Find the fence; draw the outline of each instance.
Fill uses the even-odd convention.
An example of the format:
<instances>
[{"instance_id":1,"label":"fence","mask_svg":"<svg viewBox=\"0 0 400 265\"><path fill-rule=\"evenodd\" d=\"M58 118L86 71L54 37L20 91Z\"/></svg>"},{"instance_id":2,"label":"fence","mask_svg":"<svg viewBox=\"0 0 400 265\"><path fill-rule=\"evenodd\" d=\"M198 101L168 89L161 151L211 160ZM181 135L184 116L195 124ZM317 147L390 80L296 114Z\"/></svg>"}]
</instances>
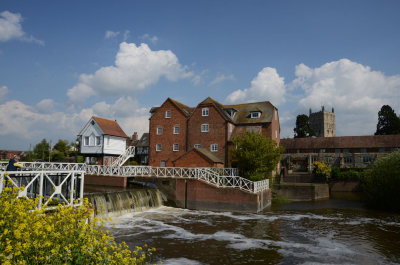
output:
<instances>
[{"instance_id":1,"label":"fence","mask_svg":"<svg viewBox=\"0 0 400 265\"><path fill-rule=\"evenodd\" d=\"M236 168L194 168L172 167L133 166L121 166L89 165L78 163L69 163L27 162L22 163L24 169L39 170L81 170L90 175L119 176L133 177L137 176L150 177L160 177L181 178L198 179L219 187L227 187L238 188L249 192L256 193L269 188L269 181L265 180L256 182L240 177ZM7 163L2 163L0 167L6 168Z\"/></svg>"},{"instance_id":2,"label":"fence","mask_svg":"<svg viewBox=\"0 0 400 265\"><path fill-rule=\"evenodd\" d=\"M46 210L54 208L53 201L57 201L57 204L61 203L65 203L66 206L78 206L82 204L83 200L84 176L84 171L76 171L54 170L48 171L43 170L39 171L15 171L11 172L0 171L0 194L6 186L13 187L18 187L22 189L19 192L18 197L27 197L34 198L39 197L37 208L41 208L45 207Z\"/></svg>"}]
</instances>

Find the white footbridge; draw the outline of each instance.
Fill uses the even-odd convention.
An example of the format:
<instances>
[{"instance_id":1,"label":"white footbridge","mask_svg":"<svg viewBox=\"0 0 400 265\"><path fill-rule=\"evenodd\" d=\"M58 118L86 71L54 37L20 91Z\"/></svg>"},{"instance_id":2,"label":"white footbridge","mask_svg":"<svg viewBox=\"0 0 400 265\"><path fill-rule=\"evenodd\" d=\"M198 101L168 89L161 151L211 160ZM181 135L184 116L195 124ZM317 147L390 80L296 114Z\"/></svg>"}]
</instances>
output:
<instances>
[{"instance_id":1,"label":"white footbridge","mask_svg":"<svg viewBox=\"0 0 400 265\"><path fill-rule=\"evenodd\" d=\"M221 188L235 188L252 193L257 193L264 190L269 189L269 179L254 182L239 176L236 168L194 168L172 167L132 166L120 166L116 163L108 166L96 165L89 165L81 163L21 162L23 171L5 172L7 163L0 163L0 194L3 190L6 184L17 187L23 187L18 196L36 197L40 196L38 207L49 207L55 198L69 206L76 206L81 205L83 198L84 175L114 176L135 177L154 177L173 178L196 179ZM3 180L9 180L8 184Z\"/></svg>"}]
</instances>

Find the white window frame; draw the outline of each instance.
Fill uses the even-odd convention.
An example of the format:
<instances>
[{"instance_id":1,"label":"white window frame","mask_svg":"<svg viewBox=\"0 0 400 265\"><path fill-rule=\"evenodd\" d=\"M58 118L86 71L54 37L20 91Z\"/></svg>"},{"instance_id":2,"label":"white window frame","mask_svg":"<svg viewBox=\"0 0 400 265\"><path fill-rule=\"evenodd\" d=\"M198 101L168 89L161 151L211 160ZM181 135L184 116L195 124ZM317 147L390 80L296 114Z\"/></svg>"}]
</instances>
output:
<instances>
[{"instance_id":1,"label":"white window frame","mask_svg":"<svg viewBox=\"0 0 400 265\"><path fill-rule=\"evenodd\" d=\"M180 126L179 125L175 125L173 129L173 134L180 134Z\"/></svg>"},{"instance_id":2,"label":"white window frame","mask_svg":"<svg viewBox=\"0 0 400 265\"><path fill-rule=\"evenodd\" d=\"M178 143L174 143L173 146L173 150L174 152L178 152L179 150L179 144Z\"/></svg>"},{"instance_id":3,"label":"white window frame","mask_svg":"<svg viewBox=\"0 0 400 265\"><path fill-rule=\"evenodd\" d=\"M202 108L202 116L204 117L209 116L209 108Z\"/></svg>"},{"instance_id":4,"label":"white window frame","mask_svg":"<svg viewBox=\"0 0 400 265\"><path fill-rule=\"evenodd\" d=\"M210 149L211 152L218 152L218 144L211 144Z\"/></svg>"},{"instance_id":5,"label":"white window frame","mask_svg":"<svg viewBox=\"0 0 400 265\"><path fill-rule=\"evenodd\" d=\"M100 146L101 144L101 137L100 136L96 136L95 138L96 142L96 146Z\"/></svg>"},{"instance_id":6,"label":"white window frame","mask_svg":"<svg viewBox=\"0 0 400 265\"><path fill-rule=\"evenodd\" d=\"M85 136L84 139L84 146L89 146L90 144L90 137L89 136Z\"/></svg>"},{"instance_id":7,"label":"white window frame","mask_svg":"<svg viewBox=\"0 0 400 265\"><path fill-rule=\"evenodd\" d=\"M209 131L209 124L201 124L201 132L205 132L208 133Z\"/></svg>"},{"instance_id":8,"label":"white window frame","mask_svg":"<svg viewBox=\"0 0 400 265\"><path fill-rule=\"evenodd\" d=\"M261 112L257 111L258 112L252 112L251 111L250 116L252 119L259 118L261 117Z\"/></svg>"},{"instance_id":9,"label":"white window frame","mask_svg":"<svg viewBox=\"0 0 400 265\"><path fill-rule=\"evenodd\" d=\"M163 128L160 126L159 125L156 129L156 134L158 135L162 135L163 131Z\"/></svg>"},{"instance_id":10,"label":"white window frame","mask_svg":"<svg viewBox=\"0 0 400 265\"><path fill-rule=\"evenodd\" d=\"M162 144L156 144L156 152L161 152L162 150Z\"/></svg>"},{"instance_id":11,"label":"white window frame","mask_svg":"<svg viewBox=\"0 0 400 265\"><path fill-rule=\"evenodd\" d=\"M171 118L171 110L166 110L165 114L165 118Z\"/></svg>"},{"instance_id":12,"label":"white window frame","mask_svg":"<svg viewBox=\"0 0 400 265\"><path fill-rule=\"evenodd\" d=\"M194 144L194 148L201 148L201 144Z\"/></svg>"}]
</instances>

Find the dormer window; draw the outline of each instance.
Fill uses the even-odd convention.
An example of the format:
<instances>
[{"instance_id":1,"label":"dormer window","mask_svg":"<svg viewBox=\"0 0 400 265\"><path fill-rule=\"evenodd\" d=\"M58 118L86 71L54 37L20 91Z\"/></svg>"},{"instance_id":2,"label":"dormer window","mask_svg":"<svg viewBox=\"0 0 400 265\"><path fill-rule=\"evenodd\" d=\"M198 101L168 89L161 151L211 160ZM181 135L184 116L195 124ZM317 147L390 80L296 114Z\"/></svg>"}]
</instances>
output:
<instances>
[{"instance_id":1,"label":"dormer window","mask_svg":"<svg viewBox=\"0 0 400 265\"><path fill-rule=\"evenodd\" d=\"M171 118L171 111L169 110L168 109L165 113L165 118Z\"/></svg>"},{"instance_id":2,"label":"dormer window","mask_svg":"<svg viewBox=\"0 0 400 265\"><path fill-rule=\"evenodd\" d=\"M251 112L250 114L250 118L255 119L256 118L260 118L261 116L261 112L257 111L258 112Z\"/></svg>"}]
</instances>

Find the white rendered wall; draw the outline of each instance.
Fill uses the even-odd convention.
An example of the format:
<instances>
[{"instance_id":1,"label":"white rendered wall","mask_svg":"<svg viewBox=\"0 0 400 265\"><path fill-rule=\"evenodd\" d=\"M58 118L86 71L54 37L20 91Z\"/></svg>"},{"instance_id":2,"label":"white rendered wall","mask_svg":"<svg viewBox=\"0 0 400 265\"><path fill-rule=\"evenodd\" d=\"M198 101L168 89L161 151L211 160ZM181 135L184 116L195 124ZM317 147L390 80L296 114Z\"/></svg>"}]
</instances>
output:
<instances>
[{"instance_id":1,"label":"white rendered wall","mask_svg":"<svg viewBox=\"0 0 400 265\"><path fill-rule=\"evenodd\" d=\"M104 137L104 154L107 154L120 155L124 153L126 149L126 139L124 138L106 135Z\"/></svg>"}]
</instances>

